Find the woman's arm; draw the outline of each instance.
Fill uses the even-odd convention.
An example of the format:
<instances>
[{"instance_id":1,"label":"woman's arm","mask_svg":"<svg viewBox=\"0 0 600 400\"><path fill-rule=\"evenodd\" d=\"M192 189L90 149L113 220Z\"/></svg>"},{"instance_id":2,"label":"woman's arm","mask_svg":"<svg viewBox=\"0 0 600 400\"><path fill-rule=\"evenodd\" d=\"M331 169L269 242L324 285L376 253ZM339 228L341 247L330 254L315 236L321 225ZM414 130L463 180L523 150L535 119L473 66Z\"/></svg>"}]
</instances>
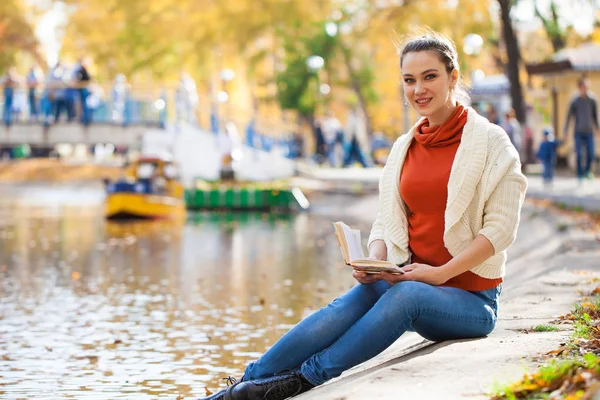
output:
<instances>
[{"instance_id":1,"label":"woman's arm","mask_svg":"<svg viewBox=\"0 0 600 400\"><path fill-rule=\"evenodd\" d=\"M470 270L475 267L481 264L494 255L494 248L491 242L483 235L478 235L466 248L455 257L439 268L440 279L442 283L446 282L452 278Z\"/></svg>"}]
</instances>

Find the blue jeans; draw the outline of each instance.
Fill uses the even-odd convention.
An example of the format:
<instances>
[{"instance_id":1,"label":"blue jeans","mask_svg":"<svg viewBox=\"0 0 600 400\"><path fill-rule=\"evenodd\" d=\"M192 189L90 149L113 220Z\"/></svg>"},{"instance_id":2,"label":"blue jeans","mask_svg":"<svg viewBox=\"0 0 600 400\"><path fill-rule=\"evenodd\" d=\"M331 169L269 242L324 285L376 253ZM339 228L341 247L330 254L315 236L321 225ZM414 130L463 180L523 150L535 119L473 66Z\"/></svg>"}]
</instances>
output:
<instances>
[{"instance_id":1,"label":"blue jeans","mask_svg":"<svg viewBox=\"0 0 600 400\"><path fill-rule=\"evenodd\" d=\"M556 160L553 159L549 160L542 160L543 170L542 174L543 180L543 181L547 183L552 182L553 178L553 174L555 165L555 161Z\"/></svg>"},{"instance_id":2,"label":"blue jeans","mask_svg":"<svg viewBox=\"0 0 600 400\"><path fill-rule=\"evenodd\" d=\"M332 167L336 166L335 149L336 143L340 143L343 149L344 145L344 137L343 132L339 131L338 131L334 140L327 145L327 157L329 162Z\"/></svg>"},{"instance_id":3,"label":"blue jeans","mask_svg":"<svg viewBox=\"0 0 600 400\"><path fill-rule=\"evenodd\" d=\"M88 106L87 103L87 99L89 95L89 92L87 88L78 88L81 106L81 121L84 126L88 126L90 124L91 120L91 111Z\"/></svg>"},{"instance_id":4,"label":"blue jeans","mask_svg":"<svg viewBox=\"0 0 600 400\"><path fill-rule=\"evenodd\" d=\"M355 136L347 147L346 145L346 151L345 153L343 167L351 166L350 165L353 159L355 159L360 162L364 169L368 167L368 166L357 139Z\"/></svg>"},{"instance_id":5,"label":"blue jeans","mask_svg":"<svg viewBox=\"0 0 600 400\"><path fill-rule=\"evenodd\" d=\"M429 285L421 282L407 281L391 285L384 281L369 284L359 284L331 303L300 322L287 333L256 361L248 365L244 373L245 379L258 379L268 377L286 370L300 370L307 380L317 386L339 375L344 371L376 356L396 341L407 330L415 331L426 339L437 341L487 336L494 328L497 318L497 301L502 286L479 292L471 292L455 288Z\"/></svg>"},{"instance_id":6,"label":"blue jeans","mask_svg":"<svg viewBox=\"0 0 600 400\"><path fill-rule=\"evenodd\" d=\"M37 102L36 89L34 88L30 88L28 92L29 111L29 115L30 119L34 119L37 118L38 111Z\"/></svg>"},{"instance_id":7,"label":"blue jeans","mask_svg":"<svg viewBox=\"0 0 600 400\"><path fill-rule=\"evenodd\" d=\"M4 107L4 113L3 117L5 125L8 127L12 125L12 112L14 93L14 89L10 87L4 87L4 96L5 100Z\"/></svg>"},{"instance_id":8,"label":"blue jeans","mask_svg":"<svg viewBox=\"0 0 600 400\"><path fill-rule=\"evenodd\" d=\"M592 163L595 156L594 143L594 134L584 134L577 132L575 134L575 145L577 164L577 175L579 179L587 175L591 170ZM584 148L585 150L585 166L584 163Z\"/></svg>"}]
</instances>

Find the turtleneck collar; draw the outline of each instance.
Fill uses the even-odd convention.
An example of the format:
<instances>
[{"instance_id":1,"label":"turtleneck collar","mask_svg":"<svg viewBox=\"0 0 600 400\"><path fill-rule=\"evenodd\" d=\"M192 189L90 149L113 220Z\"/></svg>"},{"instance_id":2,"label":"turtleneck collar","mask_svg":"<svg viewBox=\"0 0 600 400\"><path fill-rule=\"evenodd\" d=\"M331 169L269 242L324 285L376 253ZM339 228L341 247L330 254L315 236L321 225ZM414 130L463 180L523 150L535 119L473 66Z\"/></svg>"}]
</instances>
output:
<instances>
[{"instance_id":1,"label":"turtleneck collar","mask_svg":"<svg viewBox=\"0 0 600 400\"><path fill-rule=\"evenodd\" d=\"M462 131L467 121L467 116L468 112L462 104L457 103L457 107L453 113L441 126L429 127L429 121L426 117L416 126L414 138L418 142L427 147L443 147L461 141Z\"/></svg>"}]
</instances>

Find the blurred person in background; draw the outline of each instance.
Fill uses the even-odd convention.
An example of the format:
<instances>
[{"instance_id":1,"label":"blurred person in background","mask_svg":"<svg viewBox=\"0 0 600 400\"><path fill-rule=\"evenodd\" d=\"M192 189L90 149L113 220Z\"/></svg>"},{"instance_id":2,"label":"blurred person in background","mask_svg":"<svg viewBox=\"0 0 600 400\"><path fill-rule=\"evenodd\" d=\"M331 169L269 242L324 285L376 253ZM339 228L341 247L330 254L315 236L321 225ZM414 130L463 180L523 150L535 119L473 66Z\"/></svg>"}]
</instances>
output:
<instances>
[{"instance_id":1,"label":"blurred person in background","mask_svg":"<svg viewBox=\"0 0 600 400\"><path fill-rule=\"evenodd\" d=\"M547 128L542 132L544 136L537 153L537 158L541 161L543 168L542 176L545 187L551 187L553 182L553 178L557 155L557 148L561 143L556 141L551 129Z\"/></svg>"},{"instance_id":2,"label":"blurred person in background","mask_svg":"<svg viewBox=\"0 0 600 400\"><path fill-rule=\"evenodd\" d=\"M593 179L592 164L595 156L594 135L600 131L598 116L598 108L595 96L589 92L589 82L584 78L578 79L578 86L579 94L570 103L563 132L565 138L567 136L571 120L574 120L574 131L575 147L577 163L577 177L581 183L584 178Z\"/></svg>"},{"instance_id":3,"label":"blurred person in background","mask_svg":"<svg viewBox=\"0 0 600 400\"><path fill-rule=\"evenodd\" d=\"M88 69L89 63L87 58L83 58L79 60L77 69L75 72L75 82L80 104L81 115L80 116L81 122L84 126L88 126L91 121L91 111L88 103L89 89L92 79Z\"/></svg>"},{"instance_id":4,"label":"blurred person in background","mask_svg":"<svg viewBox=\"0 0 600 400\"><path fill-rule=\"evenodd\" d=\"M493 105L489 104L487 110L487 119L492 123L498 125L500 125L500 119L498 113L496 109Z\"/></svg>"},{"instance_id":5,"label":"blurred person in background","mask_svg":"<svg viewBox=\"0 0 600 400\"><path fill-rule=\"evenodd\" d=\"M4 108L3 117L5 125L7 128L11 126L13 121L13 111L15 95L15 91L22 82L22 78L18 75L16 67L10 67L7 72L0 80L0 85L2 85L4 90Z\"/></svg>"},{"instance_id":6,"label":"blurred person in background","mask_svg":"<svg viewBox=\"0 0 600 400\"><path fill-rule=\"evenodd\" d=\"M343 132L344 134L345 152L343 166L345 167L349 167L353 161L358 161L365 168L369 167L361 147L364 143L368 143L368 135L366 122L362 108L358 106L354 106L349 112L346 124Z\"/></svg>"},{"instance_id":7,"label":"blurred person in background","mask_svg":"<svg viewBox=\"0 0 600 400\"><path fill-rule=\"evenodd\" d=\"M381 166L385 165L390 148L390 144L388 139L384 133L379 131L373 133L371 144L371 156L373 160L376 165Z\"/></svg>"},{"instance_id":8,"label":"blurred person in background","mask_svg":"<svg viewBox=\"0 0 600 400\"><path fill-rule=\"evenodd\" d=\"M67 113L67 117L68 115L67 88L65 82L65 78L66 72L64 67L60 61L59 61L46 77L46 85L50 108L50 112L53 116L54 123L58 122L63 111Z\"/></svg>"},{"instance_id":9,"label":"blurred person in background","mask_svg":"<svg viewBox=\"0 0 600 400\"><path fill-rule=\"evenodd\" d=\"M111 92L112 107L111 114L111 120L116 123L125 126L129 123L129 85L126 76L120 72L115 77Z\"/></svg>"},{"instance_id":10,"label":"blurred person in background","mask_svg":"<svg viewBox=\"0 0 600 400\"><path fill-rule=\"evenodd\" d=\"M331 166L334 167L338 166L336 154L336 145L339 143L343 151L344 137L342 130L342 126L339 120L335 117L331 111L328 111L321 123L321 128L326 146L327 157Z\"/></svg>"},{"instance_id":11,"label":"blurred person in background","mask_svg":"<svg viewBox=\"0 0 600 400\"><path fill-rule=\"evenodd\" d=\"M521 125L517 119L515 111L512 108L506 112L505 117L505 121L503 125L504 130L506 131L511 142L520 154L522 150L523 138L522 129Z\"/></svg>"},{"instance_id":12,"label":"blurred person in background","mask_svg":"<svg viewBox=\"0 0 600 400\"><path fill-rule=\"evenodd\" d=\"M37 97L37 91L44 78L41 69L37 66L32 66L29 71L26 77L26 81L28 92L29 118L30 121L37 121L39 112L39 105Z\"/></svg>"},{"instance_id":13,"label":"blurred person in background","mask_svg":"<svg viewBox=\"0 0 600 400\"><path fill-rule=\"evenodd\" d=\"M312 129L315 145L314 161L320 165L324 163L327 157L327 144L323 132L322 126L322 122L320 118L314 118Z\"/></svg>"}]
</instances>

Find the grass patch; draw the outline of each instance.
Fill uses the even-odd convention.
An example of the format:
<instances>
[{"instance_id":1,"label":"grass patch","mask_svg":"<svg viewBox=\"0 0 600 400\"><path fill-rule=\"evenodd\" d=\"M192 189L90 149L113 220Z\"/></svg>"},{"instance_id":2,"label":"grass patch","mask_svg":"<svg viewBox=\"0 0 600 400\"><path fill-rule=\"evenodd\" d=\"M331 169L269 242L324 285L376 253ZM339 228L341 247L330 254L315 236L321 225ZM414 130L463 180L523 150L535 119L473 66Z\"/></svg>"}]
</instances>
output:
<instances>
[{"instance_id":1,"label":"grass patch","mask_svg":"<svg viewBox=\"0 0 600 400\"><path fill-rule=\"evenodd\" d=\"M557 231L560 232L564 232L568 229L569 225L565 223L561 223L557 224Z\"/></svg>"},{"instance_id":2,"label":"grass patch","mask_svg":"<svg viewBox=\"0 0 600 400\"><path fill-rule=\"evenodd\" d=\"M555 326L551 325L539 325L535 327L532 330L536 332L552 332L560 330Z\"/></svg>"},{"instance_id":3,"label":"grass patch","mask_svg":"<svg viewBox=\"0 0 600 400\"><path fill-rule=\"evenodd\" d=\"M547 353L552 359L539 368L537 372L527 374L517 382L496 388L491 398L495 400L512 400L567 399L572 400L588 398L600 390L600 328L600 288L596 288L580 302L574 305L572 312L558 319L557 323L572 323L573 331L568 341L558 349ZM537 332L557 331L558 327L550 325L538 325L531 330Z\"/></svg>"}]
</instances>

